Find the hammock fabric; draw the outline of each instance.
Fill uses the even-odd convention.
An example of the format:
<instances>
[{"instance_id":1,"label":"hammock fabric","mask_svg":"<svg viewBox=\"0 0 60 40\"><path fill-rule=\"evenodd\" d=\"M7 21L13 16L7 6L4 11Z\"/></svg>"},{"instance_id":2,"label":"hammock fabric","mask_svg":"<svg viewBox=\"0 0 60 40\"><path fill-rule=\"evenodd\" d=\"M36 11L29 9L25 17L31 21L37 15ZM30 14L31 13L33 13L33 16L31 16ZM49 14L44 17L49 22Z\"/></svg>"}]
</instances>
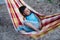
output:
<instances>
[{"instance_id":1,"label":"hammock fabric","mask_svg":"<svg viewBox=\"0 0 60 40\"><path fill-rule=\"evenodd\" d=\"M16 31L18 31L17 28L22 25L22 22L23 22L23 16L20 13L18 9L19 7L21 7L22 5L26 5L25 2L23 0L6 0L7 7L9 11L9 15L10 15L13 24ZM44 35L51 30L59 26L58 26L60 23L58 24L57 22L55 26L52 27L49 27L46 32L37 35L36 34L29 34L28 32L27 34L24 34L34 38L41 37L43 35ZM54 21L54 18L52 18L52 16L51 17L46 17L44 19L41 19L42 20L42 24L43 26L49 26L51 24L46 22L53 22ZM39 18L43 18L39 14L35 13ZM46 20L47 18L50 18L50 19ZM28 6L25 6L29 8ZM33 11L32 9L31 11ZM54 15L55 17L56 15ZM52 18L52 19L51 18ZM56 21L55 21L56 22Z\"/></svg>"}]
</instances>

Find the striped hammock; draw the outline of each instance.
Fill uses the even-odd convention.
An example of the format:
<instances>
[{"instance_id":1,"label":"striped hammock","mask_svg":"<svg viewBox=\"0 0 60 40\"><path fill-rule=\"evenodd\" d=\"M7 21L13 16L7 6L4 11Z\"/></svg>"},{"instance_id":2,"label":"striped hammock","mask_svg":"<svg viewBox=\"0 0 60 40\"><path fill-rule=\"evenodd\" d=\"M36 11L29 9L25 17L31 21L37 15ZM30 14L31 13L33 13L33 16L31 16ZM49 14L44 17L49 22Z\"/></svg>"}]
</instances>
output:
<instances>
[{"instance_id":1,"label":"striped hammock","mask_svg":"<svg viewBox=\"0 0 60 40\"><path fill-rule=\"evenodd\" d=\"M20 7L23 5L25 6L35 13L41 20L42 21L42 26L47 28L48 27L48 29L47 30L45 29L46 31L45 32L41 32L41 31L45 30L43 28L40 30L40 33L37 35L37 32L28 33L27 32L23 34L30 36L30 37L33 37L33 38L38 38L38 37L41 37L42 35L44 35L51 30L59 26L60 23L57 23L58 20L57 19L60 19L60 18L56 18L57 16L60 16L60 15L57 15L57 16L55 15L50 17L49 16L44 16L43 17L40 14L38 14L39 13L34 10L29 6L23 0L5 0L6 1L6 4L8 9L11 20L11 18L13 25L15 29L18 32L17 28L22 25L22 22L23 22L23 16L20 13L18 9ZM55 23L55 25L49 27L49 25L52 25L53 23ZM56 18L57 21L54 20L54 18ZM44 19L41 19L42 18L44 17ZM56 17L54 17L54 16L56 16ZM47 19L49 19L47 20ZM54 21L54 22L53 22ZM35 33L35 34L34 34Z\"/></svg>"}]
</instances>

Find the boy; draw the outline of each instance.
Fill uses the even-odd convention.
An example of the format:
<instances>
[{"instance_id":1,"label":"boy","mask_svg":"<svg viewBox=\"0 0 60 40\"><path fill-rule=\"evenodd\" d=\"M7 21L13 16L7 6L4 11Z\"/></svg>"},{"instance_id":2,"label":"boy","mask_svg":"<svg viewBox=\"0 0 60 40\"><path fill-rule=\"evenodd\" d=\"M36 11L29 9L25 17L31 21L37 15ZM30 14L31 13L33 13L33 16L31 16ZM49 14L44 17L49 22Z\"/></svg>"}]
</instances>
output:
<instances>
[{"instance_id":1,"label":"boy","mask_svg":"<svg viewBox=\"0 0 60 40\"><path fill-rule=\"evenodd\" d=\"M19 9L19 10L24 17L24 21L23 24L25 25L22 25L22 27L17 28L21 31L30 32L35 31L39 32L40 21L38 17L32 12L27 8L25 7L27 6L21 6Z\"/></svg>"}]
</instances>

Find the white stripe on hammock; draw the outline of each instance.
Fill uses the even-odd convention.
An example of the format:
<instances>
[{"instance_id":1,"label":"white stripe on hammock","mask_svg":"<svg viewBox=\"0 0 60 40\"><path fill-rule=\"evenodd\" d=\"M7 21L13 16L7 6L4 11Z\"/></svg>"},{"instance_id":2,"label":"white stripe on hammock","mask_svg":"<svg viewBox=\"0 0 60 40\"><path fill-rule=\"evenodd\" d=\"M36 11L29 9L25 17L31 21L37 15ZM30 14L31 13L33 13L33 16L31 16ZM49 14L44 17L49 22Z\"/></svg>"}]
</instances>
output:
<instances>
[{"instance_id":1,"label":"white stripe on hammock","mask_svg":"<svg viewBox=\"0 0 60 40\"><path fill-rule=\"evenodd\" d=\"M20 8L22 5L19 1L20 0L15 0L15 1Z\"/></svg>"}]
</instances>

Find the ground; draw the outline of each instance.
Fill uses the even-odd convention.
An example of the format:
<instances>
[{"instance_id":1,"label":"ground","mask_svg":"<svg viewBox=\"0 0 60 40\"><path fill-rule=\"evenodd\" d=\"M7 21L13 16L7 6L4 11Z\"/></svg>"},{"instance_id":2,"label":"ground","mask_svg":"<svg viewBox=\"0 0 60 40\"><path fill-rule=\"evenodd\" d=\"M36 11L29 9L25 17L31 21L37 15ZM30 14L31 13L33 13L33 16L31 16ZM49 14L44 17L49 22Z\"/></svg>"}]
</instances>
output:
<instances>
[{"instance_id":1,"label":"ground","mask_svg":"<svg viewBox=\"0 0 60 40\"><path fill-rule=\"evenodd\" d=\"M22 35L14 30L13 25L10 18L6 5L4 1L4 0L2 2L4 3L2 3L1 4L1 0L0 1L0 40L32 40L28 37L26 37ZM51 3L50 3L46 0L41 0L43 1L39 0L24 0L25 2L33 8L40 13L42 13L46 15L51 15L57 13L59 13L60 11L60 6L59 8L60 3L59 0L52 0L55 2ZM55 31L47 33L44 37L37 39L40 40L60 40L60 28L59 27L55 29L53 30Z\"/></svg>"}]
</instances>

